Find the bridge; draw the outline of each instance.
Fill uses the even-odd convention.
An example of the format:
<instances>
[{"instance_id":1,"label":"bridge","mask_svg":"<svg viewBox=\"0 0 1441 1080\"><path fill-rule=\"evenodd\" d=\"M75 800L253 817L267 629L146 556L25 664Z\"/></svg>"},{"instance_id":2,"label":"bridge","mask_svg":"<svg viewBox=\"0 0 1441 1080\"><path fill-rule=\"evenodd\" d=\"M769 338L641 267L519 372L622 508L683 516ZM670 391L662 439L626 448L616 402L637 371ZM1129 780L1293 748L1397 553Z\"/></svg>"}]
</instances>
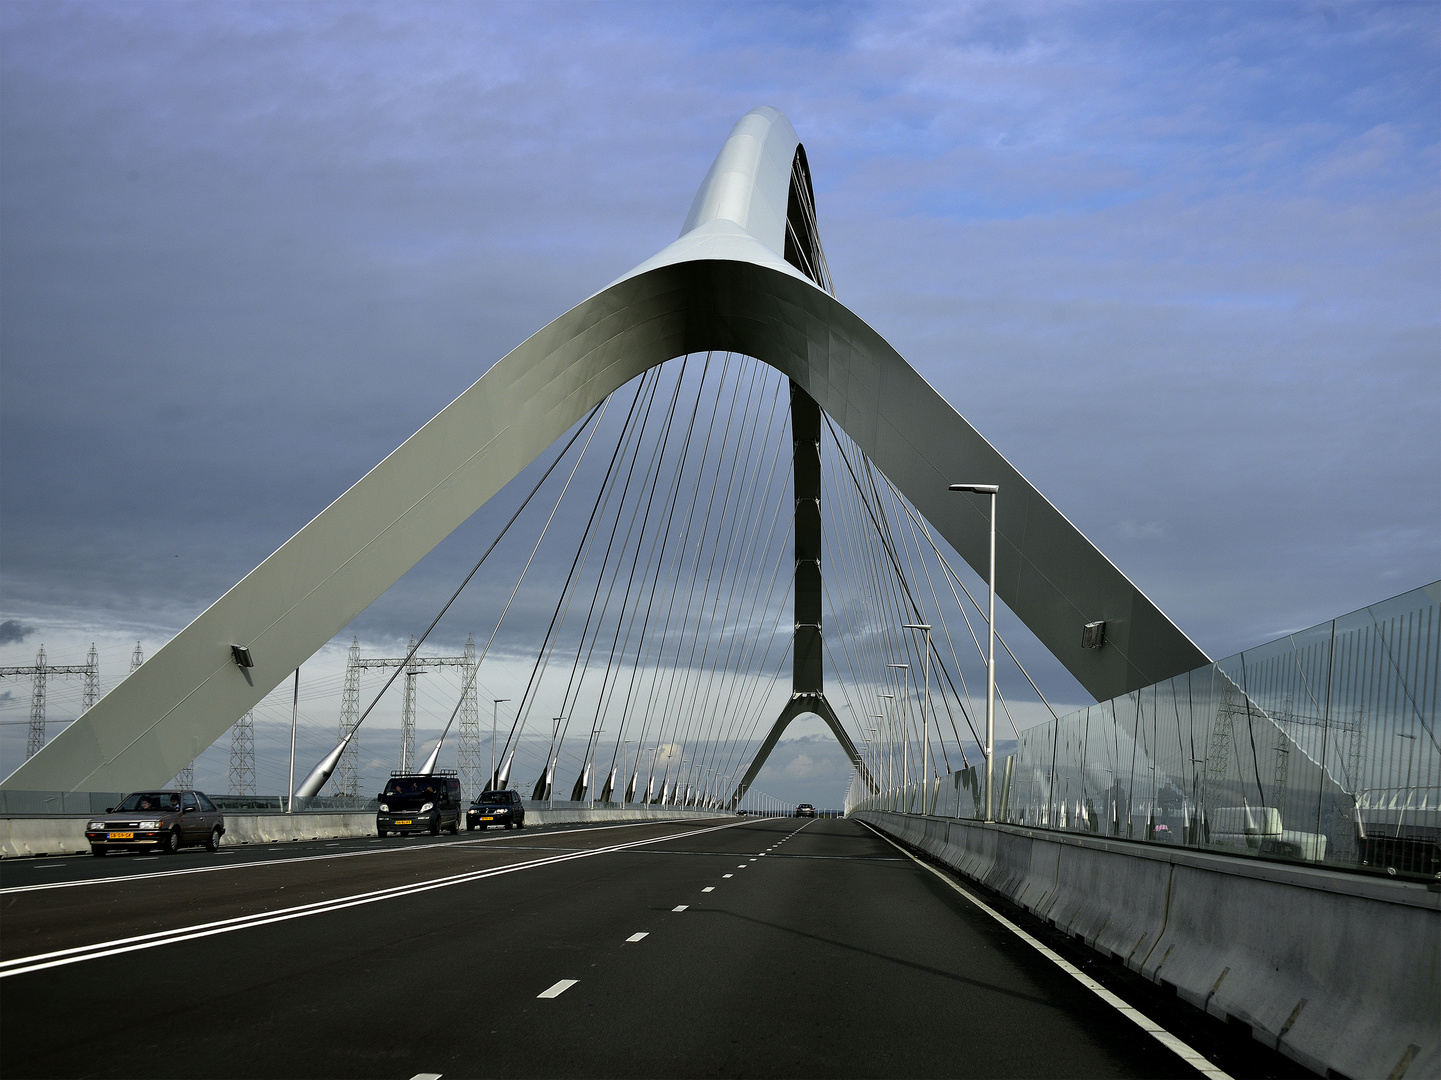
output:
<instances>
[{"instance_id":1,"label":"bridge","mask_svg":"<svg viewBox=\"0 0 1441 1080\"><path fill-rule=\"evenodd\" d=\"M5 863L6 933L0 943L7 1074L1435 1075L1441 1072L1441 753L1434 729L1441 669L1441 583L1214 663L834 292L821 240L805 149L787 120L763 107L740 119L703 182L677 241L532 335L3 782L10 850L73 850L109 793L165 785L499 492L520 504L405 655L368 662L390 674L362 711L349 676L334 750L305 763L279 814L232 812L229 838L216 856ZM401 758L414 769L414 676L449 665L464 672L451 719L422 770L435 769L458 714L474 786L514 786L527 796L533 827L514 834L385 841L374 836L353 747L365 719L403 676L407 722ZM476 684L554 521L563 512L585 521L485 785L476 785ZM842 821L738 814L786 728L812 715L836 737L855 774ZM420 650L508 533L534 525L535 539L488 639L446 659ZM1062 716L995 630L998 599L1099 704ZM117 987L168 989L187 1006L149 1023L113 1020ZM1051 712L1041 725L1022 726L997 684L997 641L1016 695L1033 695ZM20 818L13 809L49 798L81 812ZM1003 754L996 726L1010 724L1014 752Z\"/></svg>"}]
</instances>

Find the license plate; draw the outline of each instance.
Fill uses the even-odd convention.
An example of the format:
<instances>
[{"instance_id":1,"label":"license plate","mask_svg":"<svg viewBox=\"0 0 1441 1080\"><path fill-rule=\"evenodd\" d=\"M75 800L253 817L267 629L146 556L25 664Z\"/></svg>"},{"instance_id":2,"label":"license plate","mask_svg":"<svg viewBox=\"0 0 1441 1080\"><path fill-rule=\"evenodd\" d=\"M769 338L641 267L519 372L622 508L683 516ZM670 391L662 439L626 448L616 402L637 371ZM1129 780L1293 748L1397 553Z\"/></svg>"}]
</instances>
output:
<instances>
[{"instance_id":1,"label":"license plate","mask_svg":"<svg viewBox=\"0 0 1441 1080\"><path fill-rule=\"evenodd\" d=\"M394 823L397 825L409 825L413 824L413 820L407 819L405 820L398 820Z\"/></svg>"},{"instance_id":2,"label":"license plate","mask_svg":"<svg viewBox=\"0 0 1441 1080\"><path fill-rule=\"evenodd\" d=\"M491 821L495 819L491 816L482 816L479 820L486 821Z\"/></svg>"},{"instance_id":3,"label":"license plate","mask_svg":"<svg viewBox=\"0 0 1441 1080\"><path fill-rule=\"evenodd\" d=\"M130 840L134 839L134 832L110 832L108 835L108 839L113 840Z\"/></svg>"}]
</instances>

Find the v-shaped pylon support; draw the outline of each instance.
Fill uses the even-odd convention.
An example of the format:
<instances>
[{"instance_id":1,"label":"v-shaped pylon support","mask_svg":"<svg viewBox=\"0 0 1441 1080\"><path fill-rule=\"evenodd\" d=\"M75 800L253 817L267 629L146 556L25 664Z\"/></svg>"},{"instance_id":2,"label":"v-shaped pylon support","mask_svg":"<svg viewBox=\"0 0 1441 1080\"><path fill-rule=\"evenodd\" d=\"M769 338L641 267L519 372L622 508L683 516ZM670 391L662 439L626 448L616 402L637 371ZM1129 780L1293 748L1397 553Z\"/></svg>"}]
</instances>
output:
<instances>
[{"instance_id":1,"label":"v-shaped pylon support","mask_svg":"<svg viewBox=\"0 0 1441 1080\"><path fill-rule=\"evenodd\" d=\"M831 707L824 693L824 644L822 620L823 577L821 499L821 411L817 402L792 380L791 387L791 420L793 443L794 522L794 604L795 612L792 695L760 746L732 796L729 807L737 808L790 722L807 712L820 717L829 727L869 790L879 790L854 744Z\"/></svg>"}]
</instances>

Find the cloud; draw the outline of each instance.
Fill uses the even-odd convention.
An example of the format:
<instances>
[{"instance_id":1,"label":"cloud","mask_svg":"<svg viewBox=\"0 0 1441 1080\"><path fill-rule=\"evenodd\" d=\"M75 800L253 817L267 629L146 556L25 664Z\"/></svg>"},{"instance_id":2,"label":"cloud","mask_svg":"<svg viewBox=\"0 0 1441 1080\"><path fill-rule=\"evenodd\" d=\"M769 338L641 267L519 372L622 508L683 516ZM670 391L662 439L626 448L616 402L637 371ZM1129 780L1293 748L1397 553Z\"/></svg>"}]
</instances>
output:
<instances>
[{"instance_id":1,"label":"cloud","mask_svg":"<svg viewBox=\"0 0 1441 1080\"><path fill-rule=\"evenodd\" d=\"M0 645L24 642L28 636L35 632L35 627L23 624L17 619L7 619L0 623Z\"/></svg>"},{"instance_id":2,"label":"cloud","mask_svg":"<svg viewBox=\"0 0 1441 1080\"><path fill-rule=\"evenodd\" d=\"M796 779L808 779L817 773L817 763L809 756L803 753L795 756L783 769L786 776Z\"/></svg>"},{"instance_id":3,"label":"cloud","mask_svg":"<svg viewBox=\"0 0 1441 1080\"><path fill-rule=\"evenodd\" d=\"M1112 532L1120 539L1128 541L1144 539L1157 539L1164 535L1165 530L1163 525L1157 521L1149 521L1142 523L1138 523L1129 519L1125 519L1117 523L1113 528Z\"/></svg>"},{"instance_id":4,"label":"cloud","mask_svg":"<svg viewBox=\"0 0 1441 1080\"><path fill-rule=\"evenodd\" d=\"M1433 284L1441 275L1434 103L1441 92L1437 21L1426 7L1340 5L1320 13L1282 5L1129 5L241 6L89 4L0 7L0 231L0 460L27 462L0 483L6 610L0 644L22 646L32 623L69 622L69 656L119 626L106 671L123 673L133 626L159 642L195 617L517 343L671 240L733 120L757 103L776 104L796 122L814 170L822 235L841 295L951 402L1207 651L1219 656L1434 579L1438 553L1434 420L1441 396ZM423 627L530 484L524 476L354 621L368 651ZM559 518L496 642L494 657L533 658L581 526ZM485 640L534 541L516 529L436 633ZM1045 654L1021 651L1048 694L1075 701L1073 684ZM683 739L670 717L645 740L675 766ZM521 697L529 663L494 677L494 697Z\"/></svg>"}]
</instances>

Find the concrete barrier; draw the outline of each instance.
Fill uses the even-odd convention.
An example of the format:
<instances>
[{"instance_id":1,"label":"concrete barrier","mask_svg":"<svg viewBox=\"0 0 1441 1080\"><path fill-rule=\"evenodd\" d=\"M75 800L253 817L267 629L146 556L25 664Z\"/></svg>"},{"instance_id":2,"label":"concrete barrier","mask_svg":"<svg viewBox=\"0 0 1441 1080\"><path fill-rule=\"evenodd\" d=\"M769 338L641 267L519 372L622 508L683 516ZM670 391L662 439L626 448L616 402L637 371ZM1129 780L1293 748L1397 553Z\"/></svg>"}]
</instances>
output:
<instances>
[{"instance_id":1,"label":"concrete barrier","mask_svg":"<svg viewBox=\"0 0 1441 1080\"><path fill-rule=\"evenodd\" d=\"M1432 884L1369 877L1332 870L1002 825L864 810L855 816L993 890L1220 1019L1248 1024L1255 1037L1324 1076L1441 1078L1441 889Z\"/></svg>"},{"instance_id":2,"label":"concrete barrier","mask_svg":"<svg viewBox=\"0 0 1441 1080\"><path fill-rule=\"evenodd\" d=\"M225 813L226 833L222 840L222 847L376 835L376 811L300 811L294 814L231 812ZM89 854L89 847L84 834L85 826L94 815L80 816L14 816L0 818L0 858ZM699 821L731 816L701 811L657 808L590 808L527 809L527 825L660 820Z\"/></svg>"}]
</instances>

